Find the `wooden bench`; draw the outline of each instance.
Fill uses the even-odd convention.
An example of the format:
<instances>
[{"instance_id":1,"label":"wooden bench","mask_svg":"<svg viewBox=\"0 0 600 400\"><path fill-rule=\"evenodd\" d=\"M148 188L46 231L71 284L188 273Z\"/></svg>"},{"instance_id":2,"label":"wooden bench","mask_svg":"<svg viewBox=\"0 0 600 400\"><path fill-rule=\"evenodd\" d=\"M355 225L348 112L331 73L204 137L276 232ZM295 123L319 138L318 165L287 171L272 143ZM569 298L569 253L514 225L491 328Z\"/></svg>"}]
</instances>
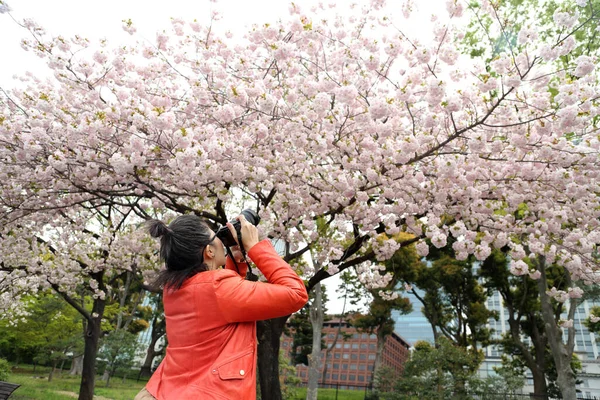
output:
<instances>
[{"instance_id":1,"label":"wooden bench","mask_svg":"<svg viewBox=\"0 0 600 400\"><path fill-rule=\"evenodd\" d=\"M4 400L8 399L13 392L20 386L19 384L15 384L2 381L0 381L0 400Z\"/></svg>"}]
</instances>

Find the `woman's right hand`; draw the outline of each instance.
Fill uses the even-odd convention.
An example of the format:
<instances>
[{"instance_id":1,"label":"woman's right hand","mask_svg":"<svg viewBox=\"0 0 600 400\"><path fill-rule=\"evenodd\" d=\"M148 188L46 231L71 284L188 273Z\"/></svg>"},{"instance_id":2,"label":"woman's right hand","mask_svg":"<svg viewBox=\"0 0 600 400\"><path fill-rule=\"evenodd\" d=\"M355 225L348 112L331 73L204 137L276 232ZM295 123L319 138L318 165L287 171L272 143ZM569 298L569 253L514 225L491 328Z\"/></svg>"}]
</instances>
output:
<instances>
[{"instance_id":1,"label":"woman's right hand","mask_svg":"<svg viewBox=\"0 0 600 400\"><path fill-rule=\"evenodd\" d=\"M258 231L257 227L251 224L247 221L243 215L239 215L237 218L240 223L241 227L241 235L243 247L246 252L247 252L255 245L259 242L259 238ZM238 240L237 233L235 229L231 223L226 223L237 243Z\"/></svg>"}]
</instances>

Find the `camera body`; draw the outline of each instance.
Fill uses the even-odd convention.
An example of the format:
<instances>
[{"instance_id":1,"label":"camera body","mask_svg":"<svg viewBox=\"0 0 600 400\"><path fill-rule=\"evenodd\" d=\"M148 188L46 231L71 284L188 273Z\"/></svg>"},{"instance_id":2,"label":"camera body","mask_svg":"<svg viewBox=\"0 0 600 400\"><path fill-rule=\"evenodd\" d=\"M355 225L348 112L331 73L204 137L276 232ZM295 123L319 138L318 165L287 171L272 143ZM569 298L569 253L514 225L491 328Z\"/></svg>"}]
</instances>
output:
<instances>
[{"instance_id":1,"label":"camera body","mask_svg":"<svg viewBox=\"0 0 600 400\"><path fill-rule=\"evenodd\" d=\"M237 246L239 241L240 249L244 251L242 243L241 234L241 224L239 220L235 219L230 221L230 222L234 227L237 233L237 238L238 242L234 239L231 232L227 226L221 227L216 233L216 235L222 242L226 247L232 247ZM244 209L241 213L245 218L248 222L256 226L260 221L260 217L254 210L250 209Z\"/></svg>"}]
</instances>

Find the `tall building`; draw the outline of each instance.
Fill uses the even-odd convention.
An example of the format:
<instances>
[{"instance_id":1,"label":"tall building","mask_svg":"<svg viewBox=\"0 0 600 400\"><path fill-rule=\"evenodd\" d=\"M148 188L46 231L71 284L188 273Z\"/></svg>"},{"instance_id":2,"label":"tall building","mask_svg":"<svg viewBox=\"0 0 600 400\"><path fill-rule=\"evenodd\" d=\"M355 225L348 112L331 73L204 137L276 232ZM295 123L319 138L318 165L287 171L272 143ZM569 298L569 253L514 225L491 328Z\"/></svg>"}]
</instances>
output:
<instances>
[{"instance_id":1,"label":"tall building","mask_svg":"<svg viewBox=\"0 0 600 400\"><path fill-rule=\"evenodd\" d=\"M325 377L319 381L319 387L363 390L370 385L373 379L373 372L377 346L377 340L376 335L359 332L347 322L337 319L324 322L323 331L324 349L333 344L335 337L339 335L335 345L331 350L327 363L327 371ZM410 344L395 332L386 338L383 353L383 365L392 368L396 373L400 374L409 355ZM305 385L308 380L308 367L304 365L297 365L297 374ZM281 347L289 356L292 344L292 338L284 335L281 340ZM322 349L320 371L322 377L325 364L325 350ZM344 341L344 336L349 337Z\"/></svg>"},{"instance_id":2,"label":"tall building","mask_svg":"<svg viewBox=\"0 0 600 400\"><path fill-rule=\"evenodd\" d=\"M392 311L392 317L395 321L395 331L400 332L407 341L413 345L418 341L427 341L433 344L434 340L433 331L431 325L421 311L422 304L413 293L403 293L403 297L407 297L410 301L413 307L412 311L408 314L402 315L396 310ZM418 295L420 296L425 295L421 290L415 289Z\"/></svg>"}]
</instances>

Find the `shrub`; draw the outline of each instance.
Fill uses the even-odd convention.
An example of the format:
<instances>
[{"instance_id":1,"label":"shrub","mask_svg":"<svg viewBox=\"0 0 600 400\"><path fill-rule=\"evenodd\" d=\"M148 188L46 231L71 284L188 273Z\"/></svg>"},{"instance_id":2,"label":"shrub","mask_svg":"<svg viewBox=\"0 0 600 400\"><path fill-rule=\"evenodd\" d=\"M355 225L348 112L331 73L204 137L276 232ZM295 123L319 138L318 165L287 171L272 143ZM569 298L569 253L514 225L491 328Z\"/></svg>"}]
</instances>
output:
<instances>
[{"instance_id":1,"label":"shrub","mask_svg":"<svg viewBox=\"0 0 600 400\"><path fill-rule=\"evenodd\" d=\"M10 367L9 362L5 360L0 358L0 381L4 381L8 380L9 375L11 371Z\"/></svg>"}]
</instances>

